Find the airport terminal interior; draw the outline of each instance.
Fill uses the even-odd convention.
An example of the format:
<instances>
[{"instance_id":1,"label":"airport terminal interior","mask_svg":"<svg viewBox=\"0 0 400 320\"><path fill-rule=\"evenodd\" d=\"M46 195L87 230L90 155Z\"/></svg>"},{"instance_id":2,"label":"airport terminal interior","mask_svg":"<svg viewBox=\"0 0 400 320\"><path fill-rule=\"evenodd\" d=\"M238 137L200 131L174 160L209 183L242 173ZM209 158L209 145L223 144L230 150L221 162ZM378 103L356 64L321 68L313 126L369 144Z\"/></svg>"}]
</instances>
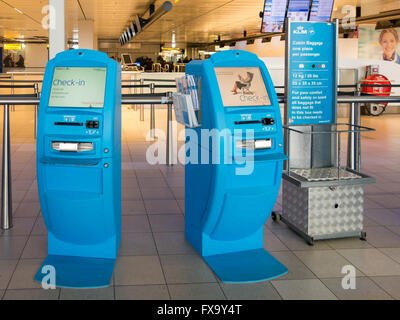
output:
<instances>
[{"instance_id":1,"label":"airport terminal interior","mask_svg":"<svg viewBox=\"0 0 400 320\"><path fill-rule=\"evenodd\" d=\"M0 300L385 300L400 300L400 0L275 1L271 0L0 0L0 126L2 142L2 190L0 242ZM57 179L57 165L50 162L66 154L64 170L92 170L88 177L96 177L93 170L106 170L109 164L79 163L74 157L89 138L69 137L67 142L56 142L50 137L57 132L59 141L79 126L71 116L75 111L78 121L89 108L66 110L55 128L40 121L61 114L65 108L55 112L50 110L52 100L64 100L50 92L52 69L85 67L73 53L81 54L89 67L99 67L90 58L114 67L107 73L106 100L122 85L121 140L115 132L116 162L121 161L121 190L120 225L116 224L116 238L121 237L107 286L74 285L87 275L71 274L68 279L75 284L47 288L35 278L45 259L60 248L68 248L68 242L79 244L73 230L84 227L78 220L87 212L63 216L66 222L57 232L57 201L68 194L90 203L89 191L80 185L81 195L67 189L75 185L64 171ZM185 153L185 128L199 130L210 125L213 112L227 115L224 121L216 115L215 123L225 128L232 117L245 128L258 122L277 129L257 133L256 137L274 137L252 141L254 153L266 161L251 180L228 174L228 165L217 164L203 174L181 160ZM323 51L323 60L308 60L302 68L331 68L325 89L332 94L331 124L305 117L295 126L296 118L288 118L288 101L294 101L296 80L287 85L292 71L290 37L301 37L295 23L311 23L316 23L312 33L304 35L328 41L329 33L319 34L318 23L332 30L331 53ZM197 204L196 196L204 196L206 200L222 197L227 205L209 236L205 226L199 237L191 223L194 213L204 220L207 216L187 202L189 198ZM184 74L203 77L201 85L191 87L200 97L200 111L191 105L193 113L187 119L179 106L180 79L190 79ZM254 117L246 117L226 102L253 95L258 90L264 92L276 112L269 108L263 119L256 118L261 107L256 103L243 104ZM260 255L240 256L247 244L234 237L245 229L247 223L257 223L257 250ZM337 130L337 123L354 123L339 134L335 131L302 141L294 139L296 133L282 127L282 123L298 130L318 131L320 127ZM240 75L233 88L220 84L227 75L218 69L246 68L248 82ZM333 162L330 177L302 178L301 170L321 169ZM323 230L335 230L318 236L302 229L299 220L308 218L308 226L318 223ZM149 150L157 144L163 161L154 164L149 160ZM330 200L327 193L344 190L330 209L324 207ZM89 260L97 257L90 252L90 233L84 250ZM220 262L214 262L206 252L222 252ZM89 182L97 189L112 183L98 180ZM100 116L105 126L115 114ZM329 211L341 216L341 220L331 228L336 216L329 216ZM96 130L95 124L86 122L87 133ZM300 176L306 188L295 185L293 181ZM106 112L106 101L93 112ZM109 86L114 70L118 85ZM276 269L264 274L261 265L267 270L273 263ZM107 219L105 214L93 215L94 220ZM234 253L243 258L242 262L232 261ZM91 54L83 49L101 51L102 55ZM358 223L361 229L343 232ZM233 61L230 52L244 57ZM209 181L212 174L227 174ZM297 87L301 91L315 82ZM65 240L57 242L58 231ZM88 227L87 234L99 229ZM310 44L310 50L323 50ZM296 48L308 48L308 42ZM372 96L379 99L362 101ZM241 221L239 227L231 221ZM223 87L230 93L221 93ZM255 221L261 209L261 218ZM36 103L23 103L35 99Z\"/></svg>"}]
</instances>

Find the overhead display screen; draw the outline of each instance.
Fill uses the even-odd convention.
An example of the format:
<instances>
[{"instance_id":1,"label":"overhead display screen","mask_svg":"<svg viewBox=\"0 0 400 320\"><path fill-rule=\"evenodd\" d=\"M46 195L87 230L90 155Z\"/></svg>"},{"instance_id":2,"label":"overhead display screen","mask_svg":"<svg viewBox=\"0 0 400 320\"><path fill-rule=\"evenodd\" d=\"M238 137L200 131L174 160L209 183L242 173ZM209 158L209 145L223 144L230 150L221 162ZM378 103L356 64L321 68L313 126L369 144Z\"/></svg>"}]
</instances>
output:
<instances>
[{"instance_id":1,"label":"overhead display screen","mask_svg":"<svg viewBox=\"0 0 400 320\"><path fill-rule=\"evenodd\" d=\"M332 12L333 8L334 0L314 0L312 4L311 9L310 17L309 21L314 21L329 22L331 19Z\"/></svg>"},{"instance_id":2,"label":"overhead display screen","mask_svg":"<svg viewBox=\"0 0 400 320\"><path fill-rule=\"evenodd\" d=\"M287 5L287 0L266 0L265 3L263 13L263 20L261 30L262 33L273 33L278 32L276 33L282 32L284 24Z\"/></svg>"},{"instance_id":3,"label":"overhead display screen","mask_svg":"<svg viewBox=\"0 0 400 320\"><path fill-rule=\"evenodd\" d=\"M310 0L290 0L287 12L287 17L291 17L291 21L300 21L298 22L304 21L308 21L308 18L310 6Z\"/></svg>"},{"instance_id":4,"label":"overhead display screen","mask_svg":"<svg viewBox=\"0 0 400 320\"><path fill-rule=\"evenodd\" d=\"M257 67L217 67L215 70L220 91L224 107L262 106L271 105L271 103L260 69Z\"/></svg>"},{"instance_id":5,"label":"overhead display screen","mask_svg":"<svg viewBox=\"0 0 400 320\"><path fill-rule=\"evenodd\" d=\"M49 107L63 107L86 108L103 108L104 106L106 79L107 69L104 67L56 67L54 73L50 95Z\"/></svg>"}]
</instances>

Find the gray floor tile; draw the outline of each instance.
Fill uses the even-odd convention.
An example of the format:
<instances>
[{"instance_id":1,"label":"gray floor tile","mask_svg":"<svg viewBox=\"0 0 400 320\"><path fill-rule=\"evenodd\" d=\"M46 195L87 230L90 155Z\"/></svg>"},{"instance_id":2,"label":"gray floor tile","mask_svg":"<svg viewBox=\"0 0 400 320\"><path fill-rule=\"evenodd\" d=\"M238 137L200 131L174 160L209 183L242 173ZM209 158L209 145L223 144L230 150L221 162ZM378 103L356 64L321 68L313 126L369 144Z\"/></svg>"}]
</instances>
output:
<instances>
[{"instance_id":1,"label":"gray floor tile","mask_svg":"<svg viewBox=\"0 0 400 320\"><path fill-rule=\"evenodd\" d=\"M152 231L156 233L157 232L175 232L184 231L184 217L181 215L170 215L165 214L161 215L148 215Z\"/></svg>"},{"instance_id":2,"label":"gray floor tile","mask_svg":"<svg viewBox=\"0 0 400 320\"><path fill-rule=\"evenodd\" d=\"M276 289L282 298L286 300L336 300L337 298L320 280L316 279L308 279L306 280L283 280L271 281L272 284Z\"/></svg>"},{"instance_id":3,"label":"gray floor tile","mask_svg":"<svg viewBox=\"0 0 400 320\"><path fill-rule=\"evenodd\" d=\"M172 191L176 199L183 200L185 199L185 188L183 187L174 187L173 186Z\"/></svg>"},{"instance_id":4,"label":"gray floor tile","mask_svg":"<svg viewBox=\"0 0 400 320\"><path fill-rule=\"evenodd\" d=\"M39 203L39 199L38 192L37 190L31 191L31 190L27 192L23 200L25 201L23 202L34 202Z\"/></svg>"},{"instance_id":5,"label":"gray floor tile","mask_svg":"<svg viewBox=\"0 0 400 320\"><path fill-rule=\"evenodd\" d=\"M11 280L8 289L27 289L42 288L40 283L33 281L34 277L41 266L43 259L28 259L24 260L20 260L18 263Z\"/></svg>"},{"instance_id":6,"label":"gray floor tile","mask_svg":"<svg viewBox=\"0 0 400 320\"><path fill-rule=\"evenodd\" d=\"M22 202L16 209L15 207L14 216L15 217L37 217L39 214L40 210L40 206L39 202ZM13 199L15 199L14 196L13 194Z\"/></svg>"},{"instance_id":7,"label":"gray floor tile","mask_svg":"<svg viewBox=\"0 0 400 320\"><path fill-rule=\"evenodd\" d=\"M356 289L343 289L342 284L342 279L338 278L330 279L322 279L321 281L341 300L392 300L391 296L389 295L377 285L370 279L366 277L360 277L356 279Z\"/></svg>"},{"instance_id":8,"label":"gray floor tile","mask_svg":"<svg viewBox=\"0 0 400 320\"><path fill-rule=\"evenodd\" d=\"M121 244L119 251L119 255L123 256L136 255L157 255L157 250L154 241L152 233L122 233Z\"/></svg>"},{"instance_id":9,"label":"gray floor tile","mask_svg":"<svg viewBox=\"0 0 400 320\"><path fill-rule=\"evenodd\" d=\"M0 290L0 299L1 301L4 295L5 291L6 290Z\"/></svg>"},{"instance_id":10,"label":"gray floor tile","mask_svg":"<svg viewBox=\"0 0 400 320\"><path fill-rule=\"evenodd\" d=\"M304 264L296 255L289 251L281 251L279 252L270 252L273 256L281 262L288 270L287 274L278 279L312 279L317 277L309 268L307 268Z\"/></svg>"},{"instance_id":11,"label":"gray floor tile","mask_svg":"<svg viewBox=\"0 0 400 320\"><path fill-rule=\"evenodd\" d=\"M331 249L328 244L326 240L315 241L313 246L308 245L304 239L295 233L291 230L287 228L288 229L277 229L272 231L280 240L287 247L291 250L295 251L306 250L327 250Z\"/></svg>"},{"instance_id":12,"label":"gray floor tile","mask_svg":"<svg viewBox=\"0 0 400 320\"><path fill-rule=\"evenodd\" d=\"M27 241L27 236L3 237L4 236L0 237L0 259L19 259L21 255Z\"/></svg>"},{"instance_id":13,"label":"gray floor tile","mask_svg":"<svg viewBox=\"0 0 400 320\"><path fill-rule=\"evenodd\" d=\"M182 201L182 199L178 199L178 201L177 199L178 205L180 209L183 214L185 213L185 202L184 198Z\"/></svg>"},{"instance_id":14,"label":"gray floor tile","mask_svg":"<svg viewBox=\"0 0 400 320\"><path fill-rule=\"evenodd\" d=\"M174 196L172 192L169 188L165 187L166 188L157 188L153 187L155 188L143 188L141 189L142 195L144 200L173 200Z\"/></svg>"},{"instance_id":15,"label":"gray floor tile","mask_svg":"<svg viewBox=\"0 0 400 320\"><path fill-rule=\"evenodd\" d=\"M123 201L126 200L142 200L142 197L140 189L132 188L124 188L123 187L121 196Z\"/></svg>"},{"instance_id":16,"label":"gray floor tile","mask_svg":"<svg viewBox=\"0 0 400 320\"><path fill-rule=\"evenodd\" d=\"M160 255L175 254L194 254L195 251L185 238L185 234L182 232L172 232L168 233L154 233L154 237L156 242L157 248Z\"/></svg>"},{"instance_id":17,"label":"gray floor tile","mask_svg":"<svg viewBox=\"0 0 400 320\"><path fill-rule=\"evenodd\" d=\"M170 298L167 286L165 285L141 285L137 286L115 286L115 299L118 300L169 300Z\"/></svg>"},{"instance_id":18,"label":"gray floor tile","mask_svg":"<svg viewBox=\"0 0 400 320\"><path fill-rule=\"evenodd\" d=\"M377 222L378 224L388 226L400 226L400 216L395 213L390 209L370 209L365 211L365 215L370 218Z\"/></svg>"},{"instance_id":19,"label":"gray floor tile","mask_svg":"<svg viewBox=\"0 0 400 320\"><path fill-rule=\"evenodd\" d=\"M7 290L5 296L4 294L3 300L58 300L60 293L60 289L51 290L35 289L20 289L16 290Z\"/></svg>"},{"instance_id":20,"label":"gray floor tile","mask_svg":"<svg viewBox=\"0 0 400 320\"><path fill-rule=\"evenodd\" d=\"M400 226L388 226L386 227L394 233L398 235L400 235Z\"/></svg>"},{"instance_id":21,"label":"gray floor tile","mask_svg":"<svg viewBox=\"0 0 400 320\"><path fill-rule=\"evenodd\" d=\"M372 280L376 283L384 290L394 298L398 300L400 300L400 276L383 276L381 277L371 277Z\"/></svg>"},{"instance_id":22,"label":"gray floor tile","mask_svg":"<svg viewBox=\"0 0 400 320\"><path fill-rule=\"evenodd\" d=\"M147 232L151 232L150 226L146 215L135 215L131 216L122 216L121 219L121 223L122 233L129 232L137 232L142 233Z\"/></svg>"},{"instance_id":23,"label":"gray floor tile","mask_svg":"<svg viewBox=\"0 0 400 320\"><path fill-rule=\"evenodd\" d=\"M220 287L217 283L204 283L200 284L170 284L168 285L172 300L226 300L226 299Z\"/></svg>"},{"instance_id":24,"label":"gray floor tile","mask_svg":"<svg viewBox=\"0 0 400 320\"><path fill-rule=\"evenodd\" d=\"M115 275L115 286L130 285L162 284L165 284L165 279L161 267L159 259L157 256L120 256L117 260L114 273Z\"/></svg>"},{"instance_id":25,"label":"gray floor tile","mask_svg":"<svg viewBox=\"0 0 400 320\"><path fill-rule=\"evenodd\" d=\"M60 294L60 300L114 300L114 287L108 287L106 288L84 289L76 289L62 288Z\"/></svg>"},{"instance_id":26,"label":"gray floor tile","mask_svg":"<svg viewBox=\"0 0 400 320\"><path fill-rule=\"evenodd\" d=\"M148 214L177 214L181 213L180 209L176 200L149 200L145 201L145 206Z\"/></svg>"},{"instance_id":27,"label":"gray floor tile","mask_svg":"<svg viewBox=\"0 0 400 320\"><path fill-rule=\"evenodd\" d=\"M270 251L285 251L289 250L279 239L279 238L274 235L271 231L268 231L268 229L264 230L263 246L265 250Z\"/></svg>"},{"instance_id":28,"label":"gray floor tile","mask_svg":"<svg viewBox=\"0 0 400 320\"><path fill-rule=\"evenodd\" d=\"M343 249L337 250L340 254L350 261L350 263L363 272L366 276L379 276L396 275L400 275L400 265L384 254L377 249L373 248L369 249Z\"/></svg>"},{"instance_id":29,"label":"gray floor tile","mask_svg":"<svg viewBox=\"0 0 400 320\"><path fill-rule=\"evenodd\" d=\"M400 247L400 236L392 232L388 229L386 227L380 226L376 226L374 227L365 227L364 230L367 234L367 242L374 246L375 247L379 248L386 247Z\"/></svg>"},{"instance_id":30,"label":"gray floor tile","mask_svg":"<svg viewBox=\"0 0 400 320\"><path fill-rule=\"evenodd\" d=\"M363 226L365 227L372 226L379 226L380 224L374 220L365 215L364 216Z\"/></svg>"},{"instance_id":31,"label":"gray floor tile","mask_svg":"<svg viewBox=\"0 0 400 320\"><path fill-rule=\"evenodd\" d=\"M400 263L400 247L398 248L380 248L379 250L397 262Z\"/></svg>"},{"instance_id":32,"label":"gray floor tile","mask_svg":"<svg viewBox=\"0 0 400 320\"><path fill-rule=\"evenodd\" d=\"M169 186L176 187L185 187L185 177L184 173L183 175L173 174L175 175L169 175L165 178Z\"/></svg>"},{"instance_id":33,"label":"gray floor tile","mask_svg":"<svg viewBox=\"0 0 400 320\"><path fill-rule=\"evenodd\" d=\"M0 289L6 289L14 271L18 262L18 260L0 260Z\"/></svg>"},{"instance_id":34,"label":"gray floor tile","mask_svg":"<svg viewBox=\"0 0 400 320\"><path fill-rule=\"evenodd\" d=\"M241 284L221 284L221 287L225 294L228 300L280 300L282 299L276 290L270 282L259 282L261 283Z\"/></svg>"},{"instance_id":35,"label":"gray floor tile","mask_svg":"<svg viewBox=\"0 0 400 320\"><path fill-rule=\"evenodd\" d=\"M372 246L366 241L361 240L357 237L354 237L350 238L343 238L337 239L327 240L327 244L334 249L354 249L371 248ZM367 236L368 238L368 233Z\"/></svg>"},{"instance_id":36,"label":"gray floor tile","mask_svg":"<svg viewBox=\"0 0 400 320\"><path fill-rule=\"evenodd\" d=\"M47 257L47 236L31 236L28 240L28 241L25 247L22 255L22 259L36 259L43 258L43 259Z\"/></svg>"},{"instance_id":37,"label":"gray floor tile","mask_svg":"<svg viewBox=\"0 0 400 320\"><path fill-rule=\"evenodd\" d=\"M143 215L147 213L145 208L144 203L142 200L125 200L121 202L122 215Z\"/></svg>"},{"instance_id":38,"label":"gray floor tile","mask_svg":"<svg viewBox=\"0 0 400 320\"><path fill-rule=\"evenodd\" d=\"M135 169L137 177L141 179L142 180L144 180L144 178L155 179L161 180L163 177L162 172L158 169Z\"/></svg>"},{"instance_id":39,"label":"gray floor tile","mask_svg":"<svg viewBox=\"0 0 400 320\"><path fill-rule=\"evenodd\" d=\"M162 255L160 257L163 270L168 284L173 284L182 283L180 284L189 283L215 282L217 281L213 273L200 256L196 255Z\"/></svg>"},{"instance_id":40,"label":"gray floor tile","mask_svg":"<svg viewBox=\"0 0 400 320\"><path fill-rule=\"evenodd\" d=\"M138 182L140 186L141 189L164 188L168 188L168 186L166 182L162 176L160 177L162 178L152 177L138 177Z\"/></svg>"},{"instance_id":41,"label":"gray floor tile","mask_svg":"<svg viewBox=\"0 0 400 320\"><path fill-rule=\"evenodd\" d=\"M369 195L366 195L364 199L364 207L365 209L369 209L384 208L381 204L379 204L374 200L369 198Z\"/></svg>"},{"instance_id":42,"label":"gray floor tile","mask_svg":"<svg viewBox=\"0 0 400 320\"><path fill-rule=\"evenodd\" d=\"M295 251L294 253L315 275L319 278L332 278L336 277L343 278L342 268L350 264L350 262L345 259L334 250L323 250L319 251L313 250L315 251ZM355 275L359 276L363 275L361 271L357 270Z\"/></svg>"},{"instance_id":43,"label":"gray floor tile","mask_svg":"<svg viewBox=\"0 0 400 320\"><path fill-rule=\"evenodd\" d=\"M0 236L28 236L31 232L34 224L36 220L36 218L15 218L14 216L13 221L13 226L11 229L7 230L1 230L0 228Z\"/></svg>"},{"instance_id":44,"label":"gray floor tile","mask_svg":"<svg viewBox=\"0 0 400 320\"><path fill-rule=\"evenodd\" d=\"M40 215L37 219L32 230L31 235L47 235L47 228L44 221L43 217Z\"/></svg>"},{"instance_id":45,"label":"gray floor tile","mask_svg":"<svg viewBox=\"0 0 400 320\"><path fill-rule=\"evenodd\" d=\"M140 187L136 178L134 177L122 177L121 186L122 184L122 189L128 188L129 189L139 189Z\"/></svg>"},{"instance_id":46,"label":"gray floor tile","mask_svg":"<svg viewBox=\"0 0 400 320\"><path fill-rule=\"evenodd\" d=\"M384 195L369 195L368 198L373 201L382 206L380 207L387 208L400 208L400 197L392 195L386 194L382 194Z\"/></svg>"}]
</instances>

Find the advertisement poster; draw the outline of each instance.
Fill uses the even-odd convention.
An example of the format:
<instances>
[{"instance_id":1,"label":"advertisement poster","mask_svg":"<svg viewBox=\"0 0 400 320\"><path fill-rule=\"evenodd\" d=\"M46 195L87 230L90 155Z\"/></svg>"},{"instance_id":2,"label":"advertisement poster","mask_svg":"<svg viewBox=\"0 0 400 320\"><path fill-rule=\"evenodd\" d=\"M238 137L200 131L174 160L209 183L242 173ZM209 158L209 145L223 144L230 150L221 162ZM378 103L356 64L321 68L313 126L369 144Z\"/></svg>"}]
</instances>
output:
<instances>
[{"instance_id":1,"label":"advertisement poster","mask_svg":"<svg viewBox=\"0 0 400 320\"><path fill-rule=\"evenodd\" d=\"M400 58L399 54L400 50L399 42L400 32L400 28L391 28L380 30L375 30L375 24L369 25L359 25L359 58L364 59L371 59L389 61L400 64Z\"/></svg>"},{"instance_id":2,"label":"advertisement poster","mask_svg":"<svg viewBox=\"0 0 400 320\"><path fill-rule=\"evenodd\" d=\"M268 95L266 87L259 68L255 67L234 67L230 68L226 67L222 68L215 68L217 78L224 106L229 107L256 106L260 106L271 105L270 99Z\"/></svg>"}]
</instances>

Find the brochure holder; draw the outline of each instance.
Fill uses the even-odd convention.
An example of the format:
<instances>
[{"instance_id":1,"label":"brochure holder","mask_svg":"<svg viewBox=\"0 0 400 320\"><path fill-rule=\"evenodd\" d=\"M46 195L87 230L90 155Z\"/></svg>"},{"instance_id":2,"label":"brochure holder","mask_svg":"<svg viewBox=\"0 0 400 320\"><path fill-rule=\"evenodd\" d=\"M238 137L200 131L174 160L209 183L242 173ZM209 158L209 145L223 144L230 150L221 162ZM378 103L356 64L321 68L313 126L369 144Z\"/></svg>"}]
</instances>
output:
<instances>
[{"instance_id":1,"label":"brochure holder","mask_svg":"<svg viewBox=\"0 0 400 320\"><path fill-rule=\"evenodd\" d=\"M189 128L193 128L201 126L201 124L199 121L201 111L200 108L198 89L195 78L191 75L186 75L176 79L177 92L173 94L173 100L176 117L176 121L181 124Z\"/></svg>"}]
</instances>

